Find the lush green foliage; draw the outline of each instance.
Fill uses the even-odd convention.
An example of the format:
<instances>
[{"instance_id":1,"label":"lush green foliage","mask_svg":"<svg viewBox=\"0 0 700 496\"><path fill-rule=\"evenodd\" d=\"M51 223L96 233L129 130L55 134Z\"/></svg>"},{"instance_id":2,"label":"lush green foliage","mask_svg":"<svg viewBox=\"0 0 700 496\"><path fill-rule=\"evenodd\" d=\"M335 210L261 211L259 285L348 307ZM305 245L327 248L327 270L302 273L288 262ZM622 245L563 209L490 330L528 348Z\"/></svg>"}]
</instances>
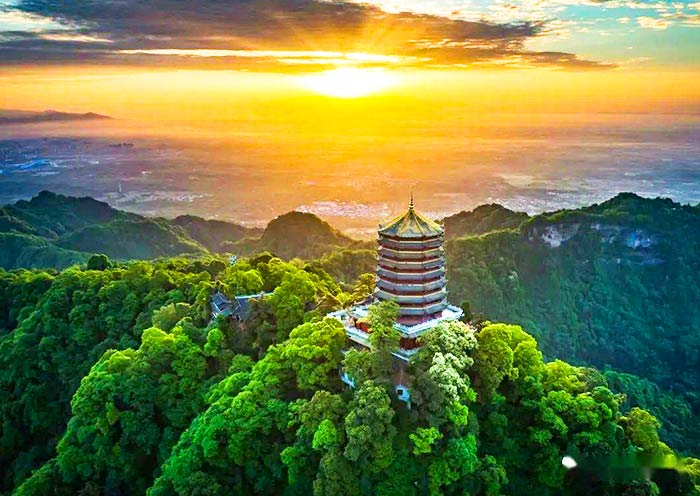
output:
<instances>
[{"instance_id":1,"label":"lush green foliage","mask_svg":"<svg viewBox=\"0 0 700 496\"><path fill-rule=\"evenodd\" d=\"M471 309L478 330L459 323L443 324L422 337L423 347L403 370L390 355L399 339L391 324L397 309L390 304L372 308L370 316L372 350L350 350L340 323L322 317L329 311L365 298L373 290L373 251L357 247L323 225L306 247L303 226L316 221L294 215L291 230L276 224L265 242L288 258L323 256L315 262L284 261L267 252L230 264L226 258L178 259L125 263L81 253L69 263L88 262L61 272L29 270L0 271L0 490L23 495L214 494L503 494L700 495L700 460L682 459L680 472L657 471L647 482L639 465L669 465L670 445L699 454L698 389L698 290L693 279L698 267L699 209L624 195L592 208L526 219L520 228L508 230L524 217L494 206L462 217L456 225L465 233L495 232L448 241L447 250L452 299ZM81 199L62 206L53 194L5 209L0 217L1 236L28 237L46 244L36 254L60 250L55 243L82 231L144 221ZM272 293L252 302L248 321L210 320L209 297L216 288L229 295ZM190 219L163 226L195 244L230 247L228 227ZM397 399L393 386L399 381L411 391L411 409ZM260 239L233 241L237 253L264 245ZM564 453L575 457L580 467L567 473L560 462ZM483 322L484 318L518 322L534 332L532 336L518 326ZM606 367L603 373L544 356ZM349 389L339 380L342 367L357 387Z\"/></svg>"},{"instance_id":2,"label":"lush green foliage","mask_svg":"<svg viewBox=\"0 0 700 496\"><path fill-rule=\"evenodd\" d=\"M151 312L170 302L193 302L203 284L212 277L206 272L193 272L189 263L180 259L157 264L138 263L105 271L84 271L74 267L54 277L48 274L23 272L4 274L17 298L5 304L7 325L17 322L17 327L0 338L0 416L3 428L0 443L0 466L4 467L0 484L6 488L25 477L30 469L50 456L57 438L65 428L65 423L70 416L70 400L85 375L105 351L111 348L124 349L138 346L142 331L150 325Z\"/></svg>"},{"instance_id":3,"label":"lush green foliage","mask_svg":"<svg viewBox=\"0 0 700 496\"><path fill-rule=\"evenodd\" d=\"M369 273L375 274L376 266L376 249L340 249L332 252L326 255L319 260L322 268L336 280L345 283L352 283L358 279L362 274Z\"/></svg>"},{"instance_id":4,"label":"lush green foliage","mask_svg":"<svg viewBox=\"0 0 700 496\"><path fill-rule=\"evenodd\" d=\"M457 302L467 300L475 314L489 318L522 324L532 331L547 357L556 357L578 363L611 368L644 377L673 392L680 403L695 416L693 422L664 413L668 406L647 401L646 406L675 426L668 425L665 434L676 431L674 438L664 437L676 447L700 453L700 402L696 392L700 389L700 291L696 275L700 269L700 208L677 205L669 200L648 200L624 193L605 203L582 209L538 216L526 221L519 230L505 230L448 241L446 248L451 297ZM617 386L634 389L646 387L617 381ZM640 400L632 390L628 393Z\"/></svg>"},{"instance_id":5,"label":"lush green foliage","mask_svg":"<svg viewBox=\"0 0 700 496\"><path fill-rule=\"evenodd\" d=\"M5 222L3 222L4 232L14 231L26 234L33 234L47 238L54 239L90 225L98 224L118 220L136 219L138 216L111 208L108 204L100 202L88 197L82 198L74 198L55 194L47 191L43 191L29 201L19 201L12 205L7 205L2 209Z\"/></svg>"},{"instance_id":6,"label":"lush green foliage","mask_svg":"<svg viewBox=\"0 0 700 496\"><path fill-rule=\"evenodd\" d=\"M73 416L63 440L59 443L57 463L51 465L68 484L65 491L84 483L90 485L98 478L113 479L119 470L134 478L129 490L143 491L153 475L160 465L157 456L166 454L189 422L202 408L205 389L226 376L234 351L244 350L258 357L272 342L285 340L296 326L338 304L337 298L348 300L350 295L342 296L336 283L317 266L292 264L264 254L229 267L219 259L195 261L177 259L116 265L104 256L91 256L88 270L72 268L60 274L31 271L0 272L0 327L6 334L0 336L0 420L3 426L0 447L2 487L11 487L26 477L31 469L51 456L57 441L71 416L71 396ZM258 302L249 327L222 320L209 327L209 298L216 284L232 295L265 289L274 291L266 300ZM126 490L121 478L111 486L114 491ZM161 400L174 408L171 413L162 412ZM119 433L105 431L114 424L120 429ZM120 466L128 458L134 466ZM143 427L151 421L155 430ZM80 465L71 472L67 466ZM157 328L144 331L153 323Z\"/></svg>"},{"instance_id":7,"label":"lush green foliage","mask_svg":"<svg viewBox=\"0 0 700 496\"><path fill-rule=\"evenodd\" d=\"M653 412L660 422L661 426L659 432L662 439L668 444L675 447L687 447L693 454L698 453L695 447L700 446L700 430L698 426L698 415L693 409L693 399L694 393L682 394L662 390L657 384L638 376L607 370L604 375L612 391L623 394L625 399L622 407L627 411L636 405Z\"/></svg>"},{"instance_id":8,"label":"lush green foliage","mask_svg":"<svg viewBox=\"0 0 700 496\"><path fill-rule=\"evenodd\" d=\"M43 238L37 236L18 234L14 232L0 232L0 267L9 269L14 268L41 268L48 267L62 269L78 263L84 262L90 255L83 253L59 247Z\"/></svg>"},{"instance_id":9,"label":"lush green foliage","mask_svg":"<svg viewBox=\"0 0 700 496\"><path fill-rule=\"evenodd\" d=\"M112 258L127 259L150 259L165 255L186 254L200 255L208 251L198 243L188 237L181 228L172 226L168 221L155 219L145 219L141 220L119 220L101 224L92 225L73 232L56 240L56 245L76 251L104 253Z\"/></svg>"},{"instance_id":10,"label":"lush green foliage","mask_svg":"<svg viewBox=\"0 0 700 496\"><path fill-rule=\"evenodd\" d=\"M424 345L401 375L411 389L412 409L397 400L393 387L398 365L391 357L399 336L392 326L397 310L395 303L375 306L370 312L372 350L350 351L341 322L321 317L328 310L352 299L316 264L286 263L266 253L229 266L215 259L190 262L182 259L121 265L100 258L93 263L104 270L70 269L59 274L25 271L2 273L1 283L13 296L3 301L3 321L12 329L0 338L3 485L19 495L126 494L321 494L560 494L565 487L577 494L653 494L656 487L698 495L698 463L689 458L686 471L669 480L657 477L647 485L625 479L582 483L567 477L560 458L569 452L582 461L623 453L635 457L671 453L659 440L657 420L638 407L623 416L619 398L607 389L604 375L560 362L544 363L534 339L517 326L489 323L477 332L461 323L444 323L424 336ZM209 320L208 298L216 286L232 295L264 289L273 293L256 302L250 321ZM342 366L358 385L350 390L339 379ZM355 286L358 294L372 288L366 279Z\"/></svg>"},{"instance_id":11,"label":"lush green foliage","mask_svg":"<svg viewBox=\"0 0 700 496\"><path fill-rule=\"evenodd\" d=\"M31 312L38 301L51 285L56 274L52 272L43 272L27 270L19 270L8 272L0 269L0 335L10 331L16 327L19 321L24 320Z\"/></svg>"},{"instance_id":12,"label":"lush green foliage","mask_svg":"<svg viewBox=\"0 0 700 496\"><path fill-rule=\"evenodd\" d=\"M239 225L217 220L206 220L196 216L188 215L181 215L172 220L172 223L183 228L191 237L209 250L216 253L222 253L227 251L225 244L234 242L249 237L257 237L262 235L262 229L256 229L246 228Z\"/></svg>"}]
</instances>

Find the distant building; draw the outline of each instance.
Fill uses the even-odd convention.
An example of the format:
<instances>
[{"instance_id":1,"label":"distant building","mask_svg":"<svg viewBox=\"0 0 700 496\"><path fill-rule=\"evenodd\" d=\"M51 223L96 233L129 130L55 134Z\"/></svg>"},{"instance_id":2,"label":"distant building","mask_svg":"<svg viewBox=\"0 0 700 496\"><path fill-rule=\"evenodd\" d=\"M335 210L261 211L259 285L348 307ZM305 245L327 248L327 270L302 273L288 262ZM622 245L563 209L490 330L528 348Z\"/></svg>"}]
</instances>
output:
<instances>
[{"instance_id":1,"label":"distant building","mask_svg":"<svg viewBox=\"0 0 700 496\"><path fill-rule=\"evenodd\" d=\"M395 357L405 363L417 352L420 345L418 339L421 335L441 322L459 320L463 314L462 309L448 303L446 286L445 263L443 244L444 230L440 225L416 212L412 196L407 212L380 226L378 232L378 254L376 274L376 286L374 294L368 301L345 310L333 312L329 315L343 322L349 339L358 346L369 347L368 307L372 303L391 300L399 304L399 315L395 327L401 334L400 347L394 353ZM410 402L410 394L404 375L404 364L397 366L395 382L397 396L404 401ZM341 376L345 382L355 387L344 372Z\"/></svg>"},{"instance_id":2,"label":"distant building","mask_svg":"<svg viewBox=\"0 0 700 496\"><path fill-rule=\"evenodd\" d=\"M212 318L216 319L218 316L222 316L240 321L244 321L249 318L251 310L251 300L256 299L261 299L273 293L263 293L235 296L232 300L218 290L212 296L210 302L212 313Z\"/></svg>"}]
</instances>

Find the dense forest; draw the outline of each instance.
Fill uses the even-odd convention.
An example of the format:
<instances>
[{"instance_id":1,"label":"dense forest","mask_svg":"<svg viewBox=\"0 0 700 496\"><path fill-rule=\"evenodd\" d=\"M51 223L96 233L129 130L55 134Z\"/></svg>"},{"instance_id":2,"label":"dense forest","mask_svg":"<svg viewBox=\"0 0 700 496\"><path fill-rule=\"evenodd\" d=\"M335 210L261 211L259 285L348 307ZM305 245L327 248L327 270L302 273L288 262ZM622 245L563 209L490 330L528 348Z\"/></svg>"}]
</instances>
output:
<instances>
[{"instance_id":1,"label":"dense forest","mask_svg":"<svg viewBox=\"0 0 700 496\"><path fill-rule=\"evenodd\" d=\"M349 352L344 329L338 321L323 317L329 310L366 297L372 290L372 277L360 277L355 286L339 285L317 263L286 262L265 252L232 264L219 257L116 263L104 256L92 256L86 264L62 271L20 270L0 273L3 299L0 303L0 415L3 428L0 443L1 491L19 495L61 495L388 494L608 494L613 495L700 494L700 460L678 457L658 437L658 421L643 408L620 409L624 398L611 392L604 373L558 361L545 362L534 338L519 326L481 322L476 328L462 323L443 324L424 337L422 350L408 364L413 379L411 408L396 399L392 384L392 354L399 337L392 325L398 308L390 302L371 308L372 350ZM209 297L214 288L231 295L265 290L272 294L254 303L249 320L210 319ZM342 366L357 385L350 389L339 380ZM567 453L580 463L570 472L561 463ZM643 466L659 467L648 480Z\"/></svg>"},{"instance_id":2,"label":"dense forest","mask_svg":"<svg viewBox=\"0 0 700 496\"><path fill-rule=\"evenodd\" d=\"M648 200L631 194L622 194L604 203L576 210L555 212L526 219L515 228L507 227L486 233L457 237L446 242L449 284L453 301L468 301L473 312L486 318L522 324L536 337L546 357L564 359L574 363L592 365L605 370L615 389L627 394L634 403L646 405L662 418L664 439L678 449L700 453L700 306L700 285L696 276L700 271L700 207L680 205L665 199ZM628 374L645 377L641 382Z\"/></svg>"},{"instance_id":3,"label":"dense forest","mask_svg":"<svg viewBox=\"0 0 700 496\"><path fill-rule=\"evenodd\" d=\"M31 200L0 209L0 267L0 317L0 494L393 494L400 491L415 494L700 494L700 452L700 319L698 285L700 208L622 194L600 205L530 217L492 204L445 219L450 300L463 305L472 324L445 325L425 337L423 348L409 366L414 379L412 409L395 399L389 378L390 350L396 346L390 306L373 309L373 351L348 353L343 329L323 315L366 296L373 288L374 246L351 240L311 214L289 213L259 231L185 215L172 220L146 218L116 210L92 199L76 199L45 192ZM272 292L255 303L248 321L210 320L209 297L217 289L230 295ZM675 450L681 471L657 470L648 481L638 466L671 467ZM344 387L337 373L341 366L355 378L355 389ZM568 473L560 462L566 453L580 464ZM240 255L233 266L225 252Z\"/></svg>"}]
</instances>

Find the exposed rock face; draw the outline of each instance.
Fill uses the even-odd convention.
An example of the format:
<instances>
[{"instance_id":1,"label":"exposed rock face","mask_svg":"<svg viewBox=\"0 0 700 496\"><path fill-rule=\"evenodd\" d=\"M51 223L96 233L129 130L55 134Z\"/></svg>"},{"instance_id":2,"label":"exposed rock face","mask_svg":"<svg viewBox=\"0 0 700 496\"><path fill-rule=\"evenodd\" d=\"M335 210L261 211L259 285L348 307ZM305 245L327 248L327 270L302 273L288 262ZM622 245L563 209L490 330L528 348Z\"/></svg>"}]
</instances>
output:
<instances>
[{"instance_id":1,"label":"exposed rock face","mask_svg":"<svg viewBox=\"0 0 700 496\"><path fill-rule=\"evenodd\" d=\"M579 232L580 224L576 223L574 224L555 224L534 228L530 234L529 239L533 240L536 239L541 241L553 248L557 248L574 237Z\"/></svg>"},{"instance_id":2,"label":"exposed rock face","mask_svg":"<svg viewBox=\"0 0 700 496\"><path fill-rule=\"evenodd\" d=\"M629 233L626 238L626 242L627 246L634 249L641 248L649 248L657 244L656 236L648 234L644 231L640 230L635 230Z\"/></svg>"},{"instance_id":3,"label":"exposed rock face","mask_svg":"<svg viewBox=\"0 0 700 496\"><path fill-rule=\"evenodd\" d=\"M634 250L650 249L659 243L658 236L643 229L617 225L594 223L588 225L579 223L558 223L542 226L533 227L527 237L532 241L540 241L548 245L552 248L558 248L579 234L586 232L596 233L600 239L601 243L610 244L619 244Z\"/></svg>"},{"instance_id":4,"label":"exposed rock face","mask_svg":"<svg viewBox=\"0 0 700 496\"><path fill-rule=\"evenodd\" d=\"M607 225L598 223L594 223L590 226L593 231L597 231L601 237L601 241L605 243L610 243L621 242L629 248L636 249L642 248L646 249L658 244L658 236L650 233L642 229L635 229L617 225Z\"/></svg>"}]
</instances>

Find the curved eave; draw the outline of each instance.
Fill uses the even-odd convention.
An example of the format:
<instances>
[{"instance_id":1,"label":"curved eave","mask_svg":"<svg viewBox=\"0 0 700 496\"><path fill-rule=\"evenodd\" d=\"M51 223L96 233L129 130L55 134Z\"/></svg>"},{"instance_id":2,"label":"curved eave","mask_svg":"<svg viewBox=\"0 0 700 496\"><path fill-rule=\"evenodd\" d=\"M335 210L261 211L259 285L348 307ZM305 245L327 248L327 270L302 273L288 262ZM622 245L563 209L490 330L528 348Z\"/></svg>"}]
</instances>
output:
<instances>
[{"instance_id":1,"label":"curved eave","mask_svg":"<svg viewBox=\"0 0 700 496\"><path fill-rule=\"evenodd\" d=\"M380 299L385 300L394 300L400 303L413 303L417 305L424 304L432 304L447 297L447 291L443 288L425 292L420 292L416 294L412 294L408 292L399 292L395 293L378 287L375 291L375 296Z\"/></svg>"},{"instance_id":2,"label":"curved eave","mask_svg":"<svg viewBox=\"0 0 700 496\"><path fill-rule=\"evenodd\" d=\"M395 268L408 271L411 270L416 270L424 272L428 272L435 268L444 266L445 264L444 260L436 259L425 261L407 262L409 261L394 261L386 259L380 259L378 262L378 266L382 267Z\"/></svg>"},{"instance_id":3,"label":"curved eave","mask_svg":"<svg viewBox=\"0 0 700 496\"><path fill-rule=\"evenodd\" d=\"M443 310L448 306L447 302L443 300L426 305L409 305L399 304L399 315L402 316L431 315L439 312Z\"/></svg>"},{"instance_id":4,"label":"curved eave","mask_svg":"<svg viewBox=\"0 0 700 496\"><path fill-rule=\"evenodd\" d=\"M404 258L405 259L414 259L422 257L425 258L432 258L436 256L439 256L445 252L442 246L437 246L429 248L404 250L379 245L378 254L385 254L394 259Z\"/></svg>"},{"instance_id":5,"label":"curved eave","mask_svg":"<svg viewBox=\"0 0 700 496\"><path fill-rule=\"evenodd\" d=\"M376 278L375 283L376 287L384 290L390 293L401 294L422 294L432 292L441 288L446 287L446 279L442 277L429 282L419 281L399 281L397 282L389 281L385 278Z\"/></svg>"},{"instance_id":6,"label":"curved eave","mask_svg":"<svg viewBox=\"0 0 700 496\"><path fill-rule=\"evenodd\" d=\"M394 277L396 280L429 281L440 275L446 274L444 265L441 265L427 269L411 269L391 267L379 264L377 270L377 274L381 277L383 273L393 274L388 277Z\"/></svg>"}]
</instances>

